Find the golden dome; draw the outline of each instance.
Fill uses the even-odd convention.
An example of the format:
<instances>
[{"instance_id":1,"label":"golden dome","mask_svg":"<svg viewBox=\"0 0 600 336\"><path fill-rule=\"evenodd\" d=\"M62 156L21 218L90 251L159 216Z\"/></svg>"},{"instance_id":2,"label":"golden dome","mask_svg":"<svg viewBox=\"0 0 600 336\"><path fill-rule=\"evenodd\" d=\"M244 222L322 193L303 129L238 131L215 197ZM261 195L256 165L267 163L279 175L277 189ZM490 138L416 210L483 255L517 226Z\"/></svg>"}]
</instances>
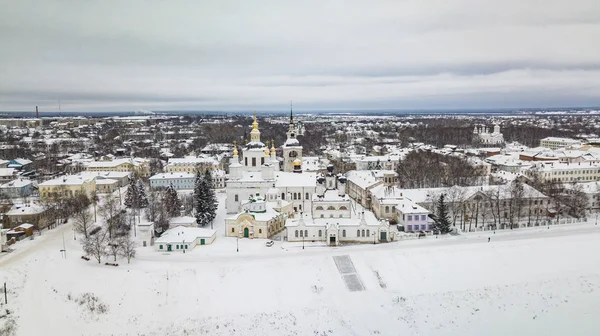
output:
<instances>
[{"instance_id":1,"label":"golden dome","mask_svg":"<svg viewBox=\"0 0 600 336\"><path fill-rule=\"evenodd\" d=\"M299 159L295 159L293 162L293 165L296 166L300 166L302 163L303 162Z\"/></svg>"},{"instance_id":2,"label":"golden dome","mask_svg":"<svg viewBox=\"0 0 600 336\"><path fill-rule=\"evenodd\" d=\"M237 142L238 141L234 140L233 145L234 147L233 152L233 156L238 156L237 143Z\"/></svg>"},{"instance_id":3,"label":"golden dome","mask_svg":"<svg viewBox=\"0 0 600 336\"><path fill-rule=\"evenodd\" d=\"M270 151L271 153L275 153L276 150L274 146L274 141L272 138L271 143L271 147Z\"/></svg>"}]
</instances>

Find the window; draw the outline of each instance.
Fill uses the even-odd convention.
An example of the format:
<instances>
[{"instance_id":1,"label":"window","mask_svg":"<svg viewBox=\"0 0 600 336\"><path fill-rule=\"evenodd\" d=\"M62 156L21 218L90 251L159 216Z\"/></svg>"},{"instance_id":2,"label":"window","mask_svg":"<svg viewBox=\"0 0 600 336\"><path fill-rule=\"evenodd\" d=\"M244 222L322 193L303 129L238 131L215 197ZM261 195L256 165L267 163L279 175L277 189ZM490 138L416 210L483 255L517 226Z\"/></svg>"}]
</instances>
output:
<instances>
[{"instance_id":1,"label":"window","mask_svg":"<svg viewBox=\"0 0 600 336\"><path fill-rule=\"evenodd\" d=\"M248 158L247 157L243 159L245 159L245 166L248 166Z\"/></svg>"},{"instance_id":2,"label":"window","mask_svg":"<svg viewBox=\"0 0 600 336\"><path fill-rule=\"evenodd\" d=\"M264 165L264 157L262 157L261 160L261 165Z\"/></svg>"},{"instance_id":3,"label":"window","mask_svg":"<svg viewBox=\"0 0 600 336\"><path fill-rule=\"evenodd\" d=\"M412 215L408 215L407 217L407 221L412 221Z\"/></svg>"},{"instance_id":4,"label":"window","mask_svg":"<svg viewBox=\"0 0 600 336\"><path fill-rule=\"evenodd\" d=\"M233 233L235 233L235 230L232 226L231 231Z\"/></svg>"},{"instance_id":5,"label":"window","mask_svg":"<svg viewBox=\"0 0 600 336\"><path fill-rule=\"evenodd\" d=\"M293 193L293 199L296 200L297 198L297 194L295 193Z\"/></svg>"},{"instance_id":6,"label":"window","mask_svg":"<svg viewBox=\"0 0 600 336\"><path fill-rule=\"evenodd\" d=\"M370 237L370 230L366 230L366 236L369 237Z\"/></svg>"},{"instance_id":7,"label":"window","mask_svg":"<svg viewBox=\"0 0 600 336\"><path fill-rule=\"evenodd\" d=\"M298 237L298 230L295 230L295 237Z\"/></svg>"},{"instance_id":8,"label":"window","mask_svg":"<svg viewBox=\"0 0 600 336\"><path fill-rule=\"evenodd\" d=\"M318 206L314 209L317 210L324 210L322 206Z\"/></svg>"},{"instance_id":9,"label":"window","mask_svg":"<svg viewBox=\"0 0 600 336\"><path fill-rule=\"evenodd\" d=\"M305 230L305 237L308 237L308 232L309 231Z\"/></svg>"},{"instance_id":10,"label":"window","mask_svg":"<svg viewBox=\"0 0 600 336\"><path fill-rule=\"evenodd\" d=\"M259 229L259 234L262 234L262 229Z\"/></svg>"},{"instance_id":11,"label":"window","mask_svg":"<svg viewBox=\"0 0 600 336\"><path fill-rule=\"evenodd\" d=\"M237 194L235 194L234 198L235 202L238 202L239 200L239 198Z\"/></svg>"},{"instance_id":12,"label":"window","mask_svg":"<svg viewBox=\"0 0 600 336\"><path fill-rule=\"evenodd\" d=\"M281 195L281 199L284 200L285 200L285 193L282 193Z\"/></svg>"},{"instance_id":13,"label":"window","mask_svg":"<svg viewBox=\"0 0 600 336\"><path fill-rule=\"evenodd\" d=\"M426 215L421 215L421 220L424 221L426 220Z\"/></svg>"},{"instance_id":14,"label":"window","mask_svg":"<svg viewBox=\"0 0 600 336\"><path fill-rule=\"evenodd\" d=\"M159 249L163 250L161 249L163 249L163 245L159 245Z\"/></svg>"},{"instance_id":15,"label":"window","mask_svg":"<svg viewBox=\"0 0 600 336\"><path fill-rule=\"evenodd\" d=\"M252 158L252 166L255 167L256 165L256 158Z\"/></svg>"},{"instance_id":16,"label":"window","mask_svg":"<svg viewBox=\"0 0 600 336\"><path fill-rule=\"evenodd\" d=\"M326 209L329 210L334 210L336 209L332 206L330 206Z\"/></svg>"},{"instance_id":17,"label":"window","mask_svg":"<svg viewBox=\"0 0 600 336\"><path fill-rule=\"evenodd\" d=\"M365 231L363 228L362 233L362 237L365 237Z\"/></svg>"},{"instance_id":18,"label":"window","mask_svg":"<svg viewBox=\"0 0 600 336\"><path fill-rule=\"evenodd\" d=\"M424 230L422 231L426 230L426 225L421 225L421 230Z\"/></svg>"},{"instance_id":19,"label":"window","mask_svg":"<svg viewBox=\"0 0 600 336\"><path fill-rule=\"evenodd\" d=\"M176 245L176 249L179 249L179 245Z\"/></svg>"},{"instance_id":20,"label":"window","mask_svg":"<svg viewBox=\"0 0 600 336\"><path fill-rule=\"evenodd\" d=\"M185 245L185 249L188 249L188 245Z\"/></svg>"},{"instance_id":21,"label":"window","mask_svg":"<svg viewBox=\"0 0 600 336\"><path fill-rule=\"evenodd\" d=\"M322 214L321 213L320 218L324 218L324 214Z\"/></svg>"},{"instance_id":22,"label":"window","mask_svg":"<svg viewBox=\"0 0 600 336\"><path fill-rule=\"evenodd\" d=\"M318 233L318 237L322 237L322 230L319 230Z\"/></svg>"},{"instance_id":23,"label":"window","mask_svg":"<svg viewBox=\"0 0 600 336\"><path fill-rule=\"evenodd\" d=\"M305 195L305 199L308 200L309 200L309 195L308 191Z\"/></svg>"},{"instance_id":24,"label":"window","mask_svg":"<svg viewBox=\"0 0 600 336\"><path fill-rule=\"evenodd\" d=\"M300 232L300 237L304 237L304 233L301 229Z\"/></svg>"},{"instance_id":25,"label":"window","mask_svg":"<svg viewBox=\"0 0 600 336\"><path fill-rule=\"evenodd\" d=\"M357 230L357 237L360 237L360 230Z\"/></svg>"},{"instance_id":26,"label":"window","mask_svg":"<svg viewBox=\"0 0 600 336\"><path fill-rule=\"evenodd\" d=\"M347 210L347 207L343 206L342 206L338 209L341 210Z\"/></svg>"},{"instance_id":27,"label":"window","mask_svg":"<svg viewBox=\"0 0 600 336\"><path fill-rule=\"evenodd\" d=\"M385 213L389 213L389 206L386 206L385 209Z\"/></svg>"},{"instance_id":28,"label":"window","mask_svg":"<svg viewBox=\"0 0 600 336\"><path fill-rule=\"evenodd\" d=\"M342 233L342 237L346 237L346 230L343 230Z\"/></svg>"}]
</instances>

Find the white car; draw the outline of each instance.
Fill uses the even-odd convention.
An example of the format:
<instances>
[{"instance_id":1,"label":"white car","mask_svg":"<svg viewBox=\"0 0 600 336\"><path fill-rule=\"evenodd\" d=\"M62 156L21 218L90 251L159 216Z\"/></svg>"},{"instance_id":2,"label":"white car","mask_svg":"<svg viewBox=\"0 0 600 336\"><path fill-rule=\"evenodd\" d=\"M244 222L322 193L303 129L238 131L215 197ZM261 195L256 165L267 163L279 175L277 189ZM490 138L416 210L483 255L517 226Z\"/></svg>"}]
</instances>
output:
<instances>
[{"instance_id":1,"label":"white car","mask_svg":"<svg viewBox=\"0 0 600 336\"><path fill-rule=\"evenodd\" d=\"M266 246L269 247L273 246L274 245L274 241L270 240L271 241L266 242Z\"/></svg>"}]
</instances>

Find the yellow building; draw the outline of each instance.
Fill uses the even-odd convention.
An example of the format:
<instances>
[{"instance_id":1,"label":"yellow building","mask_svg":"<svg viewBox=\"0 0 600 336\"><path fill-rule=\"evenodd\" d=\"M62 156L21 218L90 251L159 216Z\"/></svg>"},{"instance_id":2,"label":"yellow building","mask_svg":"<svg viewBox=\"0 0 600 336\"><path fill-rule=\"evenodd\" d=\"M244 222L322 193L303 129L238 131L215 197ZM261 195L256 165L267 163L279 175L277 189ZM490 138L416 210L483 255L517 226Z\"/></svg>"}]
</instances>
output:
<instances>
[{"instance_id":1,"label":"yellow building","mask_svg":"<svg viewBox=\"0 0 600 336\"><path fill-rule=\"evenodd\" d=\"M137 158L131 159L118 159L107 161L93 161L88 163L86 170L94 172L103 171L132 172L137 173L139 176L146 177L150 175L149 162L147 159Z\"/></svg>"},{"instance_id":2,"label":"yellow building","mask_svg":"<svg viewBox=\"0 0 600 336\"><path fill-rule=\"evenodd\" d=\"M219 162L215 159L211 157L200 157L189 156L182 158L170 158L166 167L166 171L170 173L181 172L191 173L195 174L199 170L203 172L208 169L208 170L213 171L219 168Z\"/></svg>"},{"instance_id":3,"label":"yellow building","mask_svg":"<svg viewBox=\"0 0 600 336\"><path fill-rule=\"evenodd\" d=\"M51 201L55 197L65 197L67 198L74 197L80 194L86 194L89 198L96 190L96 182L94 177L82 175L67 175L41 183L39 186L40 201L45 202Z\"/></svg>"},{"instance_id":4,"label":"yellow building","mask_svg":"<svg viewBox=\"0 0 600 336\"><path fill-rule=\"evenodd\" d=\"M251 238L261 238L266 239L285 228L285 220L292 215L292 204L286 201L277 200L274 193L267 196L267 201L259 195L251 197L244 205L244 211L226 218L226 234L228 237Z\"/></svg>"}]
</instances>

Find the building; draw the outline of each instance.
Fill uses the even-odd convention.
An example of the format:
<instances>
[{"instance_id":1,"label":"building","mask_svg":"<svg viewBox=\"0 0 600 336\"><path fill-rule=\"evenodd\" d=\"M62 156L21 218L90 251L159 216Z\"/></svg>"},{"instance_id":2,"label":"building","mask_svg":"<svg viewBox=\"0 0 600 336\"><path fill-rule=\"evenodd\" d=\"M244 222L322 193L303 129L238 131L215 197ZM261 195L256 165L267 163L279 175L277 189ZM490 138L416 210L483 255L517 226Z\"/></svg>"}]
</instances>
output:
<instances>
[{"instance_id":1,"label":"building","mask_svg":"<svg viewBox=\"0 0 600 336\"><path fill-rule=\"evenodd\" d=\"M362 156L355 160L356 166L356 170L391 170L395 171L400 161L401 155L387 155L385 156Z\"/></svg>"},{"instance_id":2,"label":"building","mask_svg":"<svg viewBox=\"0 0 600 336\"><path fill-rule=\"evenodd\" d=\"M96 192L99 194L109 194L119 189L119 181L114 179L102 178L98 178L95 180L96 186Z\"/></svg>"},{"instance_id":3,"label":"building","mask_svg":"<svg viewBox=\"0 0 600 336\"><path fill-rule=\"evenodd\" d=\"M92 176L82 174L80 175L67 175L43 182L38 185L39 189L40 199L43 202L51 201L55 197L68 197L66 198L74 197L80 194L84 194L90 198L96 190L96 179Z\"/></svg>"},{"instance_id":4,"label":"building","mask_svg":"<svg viewBox=\"0 0 600 336\"><path fill-rule=\"evenodd\" d=\"M561 183L568 182L594 182L600 180L600 163L583 163L581 162L572 164L568 163L552 162L535 162L530 169L524 172L524 175L530 178L536 177L544 181L561 182Z\"/></svg>"},{"instance_id":5,"label":"building","mask_svg":"<svg viewBox=\"0 0 600 336\"><path fill-rule=\"evenodd\" d=\"M166 173L160 173L150 177L150 187L153 189L162 188L166 188L171 185L177 190L190 190L194 189L196 176L194 173L180 172L170 172Z\"/></svg>"},{"instance_id":6,"label":"building","mask_svg":"<svg viewBox=\"0 0 600 336\"><path fill-rule=\"evenodd\" d=\"M408 199L402 199L396 205L398 227L402 230L406 232L431 231L434 230L434 223L430 216L430 211L423 207Z\"/></svg>"},{"instance_id":7,"label":"building","mask_svg":"<svg viewBox=\"0 0 600 336\"><path fill-rule=\"evenodd\" d=\"M360 212L356 217L350 218L314 218L308 214L304 214L295 218L286 219L286 239L291 242L324 242L329 246L336 246L342 243L379 243L393 241L395 240L395 233L390 231L390 226L388 221L384 220L377 220L372 213L368 213Z\"/></svg>"},{"instance_id":8,"label":"building","mask_svg":"<svg viewBox=\"0 0 600 336\"><path fill-rule=\"evenodd\" d=\"M26 179L17 179L0 185L0 192L9 197L12 198L26 197L31 195L33 192L33 185L32 181Z\"/></svg>"},{"instance_id":9,"label":"building","mask_svg":"<svg viewBox=\"0 0 600 336\"><path fill-rule=\"evenodd\" d=\"M347 182L346 183L346 193L357 202L365 208L371 208L371 199L370 190L375 187L382 184L388 186L392 186L397 184L397 174L395 171L383 170L361 170L363 171L354 170L346 173Z\"/></svg>"},{"instance_id":10,"label":"building","mask_svg":"<svg viewBox=\"0 0 600 336\"><path fill-rule=\"evenodd\" d=\"M286 141L282 147L283 155L283 172L293 172L295 167L298 165L298 160L302 163L302 149L303 149L298 140L297 137L296 129L293 118L292 110L290 110L289 128L287 132L287 137Z\"/></svg>"},{"instance_id":11,"label":"building","mask_svg":"<svg viewBox=\"0 0 600 336\"><path fill-rule=\"evenodd\" d=\"M473 139L474 145L479 146L496 146L504 144L504 139L503 135L500 130L500 127L497 123L493 128L493 132L491 132L486 126L478 125L475 126L473 132Z\"/></svg>"},{"instance_id":12,"label":"building","mask_svg":"<svg viewBox=\"0 0 600 336\"><path fill-rule=\"evenodd\" d=\"M149 159L137 158L126 158L120 159L98 161L94 161L86 163L87 171L94 172L104 172L108 171L125 172L129 172L138 174L139 176L146 177L150 175L149 163Z\"/></svg>"},{"instance_id":13,"label":"building","mask_svg":"<svg viewBox=\"0 0 600 336\"><path fill-rule=\"evenodd\" d=\"M154 224L153 222L143 221L142 222L135 224L136 235L136 239L141 243L142 247L151 246L154 244L155 233Z\"/></svg>"},{"instance_id":14,"label":"building","mask_svg":"<svg viewBox=\"0 0 600 336\"><path fill-rule=\"evenodd\" d=\"M17 204L13 205L11 209L5 214L5 223L7 228L13 228L24 223L32 224L38 229L44 229L47 225L44 220L43 216L45 212L45 210L41 205L32 203L28 203L26 204Z\"/></svg>"},{"instance_id":15,"label":"building","mask_svg":"<svg viewBox=\"0 0 600 336\"><path fill-rule=\"evenodd\" d=\"M219 162L215 158L203 155L198 157L192 156L187 156L183 158L169 158L167 164L165 168L166 172L170 173L183 172L188 173L195 174L199 171L203 172L207 170L213 171L219 168Z\"/></svg>"},{"instance_id":16,"label":"building","mask_svg":"<svg viewBox=\"0 0 600 336\"><path fill-rule=\"evenodd\" d=\"M179 226L167 230L158 238L154 242L154 247L156 251L163 252L183 252L193 250L196 246L212 244L216 237L216 231L210 229Z\"/></svg>"},{"instance_id":17,"label":"building","mask_svg":"<svg viewBox=\"0 0 600 336\"><path fill-rule=\"evenodd\" d=\"M543 147L553 149L564 148L576 146L581 146L582 142L578 140L568 138L552 137L547 137L540 140L540 146Z\"/></svg>"},{"instance_id":18,"label":"building","mask_svg":"<svg viewBox=\"0 0 600 336\"><path fill-rule=\"evenodd\" d=\"M0 183L5 183L15 179L18 177L17 170L14 168L0 168Z\"/></svg>"},{"instance_id":19,"label":"building","mask_svg":"<svg viewBox=\"0 0 600 336\"><path fill-rule=\"evenodd\" d=\"M269 191L266 199L258 194L251 197L244 203L243 211L227 218L226 219L226 228L227 236L243 238L262 238L266 239L284 229L286 219L291 215L292 211L290 203L277 198L277 191L273 189Z\"/></svg>"},{"instance_id":20,"label":"building","mask_svg":"<svg viewBox=\"0 0 600 336\"><path fill-rule=\"evenodd\" d=\"M242 161L238 155L237 147L234 143L234 149L229 168L229 178L226 184L226 207L228 215L243 212L243 206L251 197L255 197L257 193L264 198L271 189L275 189L277 193L277 198L290 203L295 212L305 212L310 210L312 197L316 189L316 173L303 172L302 162L298 157L302 153L290 154L292 150L300 150L297 145L288 147L284 155L296 155L296 159L292 162L293 166L292 172L280 171L273 141L270 150L260 139L260 131L255 115L250 134L251 139L242 149Z\"/></svg>"}]
</instances>

